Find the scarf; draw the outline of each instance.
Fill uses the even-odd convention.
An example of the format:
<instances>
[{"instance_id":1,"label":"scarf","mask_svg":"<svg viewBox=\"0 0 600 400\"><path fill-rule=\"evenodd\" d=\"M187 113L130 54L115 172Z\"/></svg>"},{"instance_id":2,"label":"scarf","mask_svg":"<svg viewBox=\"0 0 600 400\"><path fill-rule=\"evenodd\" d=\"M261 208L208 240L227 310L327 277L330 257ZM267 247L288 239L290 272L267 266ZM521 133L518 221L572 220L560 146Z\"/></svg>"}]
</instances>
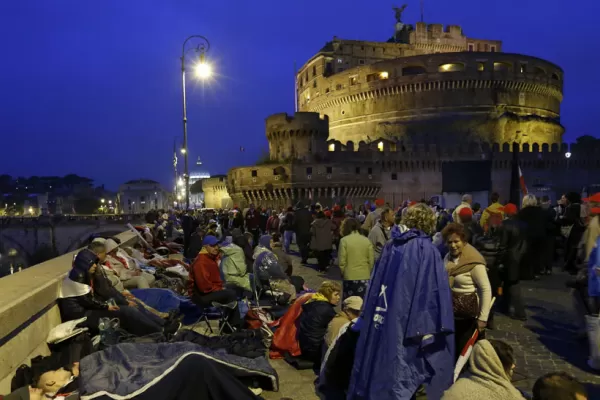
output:
<instances>
[{"instance_id":1,"label":"scarf","mask_svg":"<svg viewBox=\"0 0 600 400\"><path fill-rule=\"evenodd\" d=\"M314 293L310 299L306 302L307 304L311 302L320 301L330 302L329 301L323 294L316 292L318 293Z\"/></svg>"},{"instance_id":2,"label":"scarf","mask_svg":"<svg viewBox=\"0 0 600 400\"><path fill-rule=\"evenodd\" d=\"M486 262L482 255L471 245L467 243L463 248L462 252L457 261L452 260L449 252L445 258L445 265L449 278L450 287L454 287L454 278L459 275L469 273L478 265L486 265Z\"/></svg>"}]
</instances>

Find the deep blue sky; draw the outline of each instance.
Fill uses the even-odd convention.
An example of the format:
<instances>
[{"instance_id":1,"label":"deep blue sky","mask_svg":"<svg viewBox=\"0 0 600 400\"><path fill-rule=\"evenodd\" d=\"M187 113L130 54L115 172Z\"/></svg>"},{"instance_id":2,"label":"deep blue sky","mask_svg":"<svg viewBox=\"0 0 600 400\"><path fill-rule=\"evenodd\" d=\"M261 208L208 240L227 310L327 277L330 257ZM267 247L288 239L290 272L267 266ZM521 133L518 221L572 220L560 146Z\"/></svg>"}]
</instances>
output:
<instances>
[{"instance_id":1,"label":"deep blue sky","mask_svg":"<svg viewBox=\"0 0 600 400\"><path fill-rule=\"evenodd\" d=\"M267 147L264 131L264 118L273 113L293 110L293 61L301 65L335 35L349 39L386 40L393 32L394 21L392 7L401 1L315 0L204 1L198 0L20 0L0 2L1 61L0 66L0 123L1 145L0 173L24 176L75 173L91 177L113 189L126 180L144 177L172 184L172 150L174 137L181 139L181 88L178 57L183 40L190 34L203 34L211 40L210 56L220 75L210 87L204 89L193 82L188 86L189 133L192 164L199 154L210 173L225 173L231 166L253 164ZM600 84L600 31L597 26L600 9L599 0L507 0L500 2L473 0L426 0L426 22L462 25L467 36L503 40L504 51L538 56L559 64L565 71L565 98L562 111L566 142L584 133L597 136ZM419 1L403 0L410 3L403 20L410 24L419 19Z\"/></svg>"}]
</instances>

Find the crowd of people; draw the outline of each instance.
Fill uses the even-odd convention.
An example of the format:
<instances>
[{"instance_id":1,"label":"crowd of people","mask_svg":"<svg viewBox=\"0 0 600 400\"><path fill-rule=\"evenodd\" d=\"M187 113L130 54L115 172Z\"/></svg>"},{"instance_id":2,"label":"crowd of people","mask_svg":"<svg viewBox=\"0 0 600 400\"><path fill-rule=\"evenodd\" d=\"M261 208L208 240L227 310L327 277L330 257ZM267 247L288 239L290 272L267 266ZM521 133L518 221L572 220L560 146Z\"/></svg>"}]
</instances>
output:
<instances>
[{"instance_id":1,"label":"crowd of people","mask_svg":"<svg viewBox=\"0 0 600 400\"><path fill-rule=\"evenodd\" d=\"M396 209L381 199L354 209L351 205L327 207L300 203L280 210L258 208L251 204L248 209L149 212L146 226L138 227L139 241L133 246L123 245L115 238L96 238L74 258L72 269L62 284L59 303L63 321L86 320L80 324L94 334L101 334L102 321L118 319L121 328L133 336L161 335L162 340L170 341L182 327L179 312L162 313L136 297L135 292L155 287L188 299L200 310L218 309L220 334L256 329L270 342L271 358L282 358L297 368L313 369L317 376L316 391L321 399L493 399L578 400L588 398L584 386L568 374L557 372L540 377L532 389L533 397L511 385L516 358L510 344L486 338L486 329L495 329L494 312L501 312L516 320L527 320L521 281L543 279L557 263L574 276L570 285L584 326L585 316L597 316L600 309L600 256L597 251L600 234L600 194L583 199L575 193L565 194L554 208L547 197L524 196L520 205L501 204L499 194L492 193L488 207L473 204L471 195L464 195L461 204L451 211L427 202L406 202ZM308 287L293 262L292 243L297 245L300 263L309 266L309 259L317 259L313 267L322 273L338 264L342 283L326 279L315 292Z\"/></svg>"}]
</instances>

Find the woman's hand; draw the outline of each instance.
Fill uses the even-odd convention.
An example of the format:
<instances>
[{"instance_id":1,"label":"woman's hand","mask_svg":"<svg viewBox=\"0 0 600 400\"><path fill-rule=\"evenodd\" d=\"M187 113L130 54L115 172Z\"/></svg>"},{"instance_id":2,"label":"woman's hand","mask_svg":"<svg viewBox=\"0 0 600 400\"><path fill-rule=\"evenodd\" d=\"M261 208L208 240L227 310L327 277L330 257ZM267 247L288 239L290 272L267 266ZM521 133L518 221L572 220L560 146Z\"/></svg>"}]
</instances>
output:
<instances>
[{"instance_id":1,"label":"woman's hand","mask_svg":"<svg viewBox=\"0 0 600 400\"><path fill-rule=\"evenodd\" d=\"M485 321L478 320L477 323L478 330L481 332L486 329L487 325L487 322Z\"/></svg>"},{"instance_id":2,"label":"woman's hand","mask_svg":"<svg viewBox=\"0 0 600 400\"><path fill-rule=\"evenodd\" d=\"M80 372L79 369L80 363L78 362L74 362L72 367L71 371L73 375L73 376L78 377Z\"/></svg>"},{"instance_id":3,"label":"woman's hand","mask_svg":"<svg viewBox=\"0 0 600 400\"><path fill-rule=\"evenodd\" d=\"M115 305L116 306L109 306L108 309L110 311L118 311L120 308L119 307Z\"/></svg>"}]
</instances>

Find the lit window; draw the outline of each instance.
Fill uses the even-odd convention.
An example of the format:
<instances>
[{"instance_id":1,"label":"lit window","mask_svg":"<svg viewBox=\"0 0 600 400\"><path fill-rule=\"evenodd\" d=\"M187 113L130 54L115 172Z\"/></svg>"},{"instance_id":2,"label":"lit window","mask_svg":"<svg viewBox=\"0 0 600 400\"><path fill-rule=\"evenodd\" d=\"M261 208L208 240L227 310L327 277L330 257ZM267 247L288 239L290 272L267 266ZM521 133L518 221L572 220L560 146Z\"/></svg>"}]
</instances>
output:
<instances>
[{"instance_id":1,"label":"lit window","mask_svg":"<svg viewBox=\"0 0 600 400\"><path fill-rule=\"evenodd\" d=\"M389 77L389 73L386 71L384 71L379 74L380 79L388 79Z\"/></svg>"},{"instance_id":2,"label":"lit window","mask_svg":"<svg viewBox=\"0 0 600 400\"><path fill-rule=\"evenodd\" d=\"M438 71L441 72L456 72L463 71L464 69L464 64L460 63L450 63L446 64L443 64L439 66Z\"/></svg>"},{"instance_id":3,"label":"lit window","mask_svg":"<svg viewBox=\"0 0 600 400\"><path fill-rule=\"evenodd\" d=\"M350 80L350 85L355 85L357 82L357 78L355 77L351 77Z\"/></svg>"},{"instance_id":4,"label":"lit window","mask_svg":"<svg viewBox=\"0 0 600 400\"><path fill-rule=\"evenodd\" d=\"M338 58L337 61L337 63L341 64L342 62L343 64L343 59L342 58Z\"/></svg>"},{"instance_id":5,"label":"lit window","mask_svg":"<svg viewBox=\"0 0 600 400\"><path fill-rule=\"evenodd\" d=\"M511 64L503 62L495 62L494 65L494 71L500 72L500 71L504 72L508 72L511 68Z\"/></svg>"},{"instance_id":6,"label":"lit window","mask_svg":"<svg viewBox=\"0 0 600 400\"><path fill-rule=\"evenodd\" d=\"M484 71L485 67L485 64L483 62L479 62L477 67L479 72L480 72Z\"/></svg>"},{"instance_id":7,"label":"lit window","mask_svg":"<svg viewBox=\"0 0 600 400\"><path fill-rule=\"evenodd\" d=\"M384 149L384 145L383 141L380 141L377 146L379 151L382 152Z\"/></svg>"},{"instance_id":8,"label":"lit window","mask_svg":"<svg viewBox=\"0 0 600 400\"><path fill-rule=\"evenodd\" d=\"M329 144L329 151L335 151L335 145L336 144L333 143Z\"/></svg>"}]
</instances>

